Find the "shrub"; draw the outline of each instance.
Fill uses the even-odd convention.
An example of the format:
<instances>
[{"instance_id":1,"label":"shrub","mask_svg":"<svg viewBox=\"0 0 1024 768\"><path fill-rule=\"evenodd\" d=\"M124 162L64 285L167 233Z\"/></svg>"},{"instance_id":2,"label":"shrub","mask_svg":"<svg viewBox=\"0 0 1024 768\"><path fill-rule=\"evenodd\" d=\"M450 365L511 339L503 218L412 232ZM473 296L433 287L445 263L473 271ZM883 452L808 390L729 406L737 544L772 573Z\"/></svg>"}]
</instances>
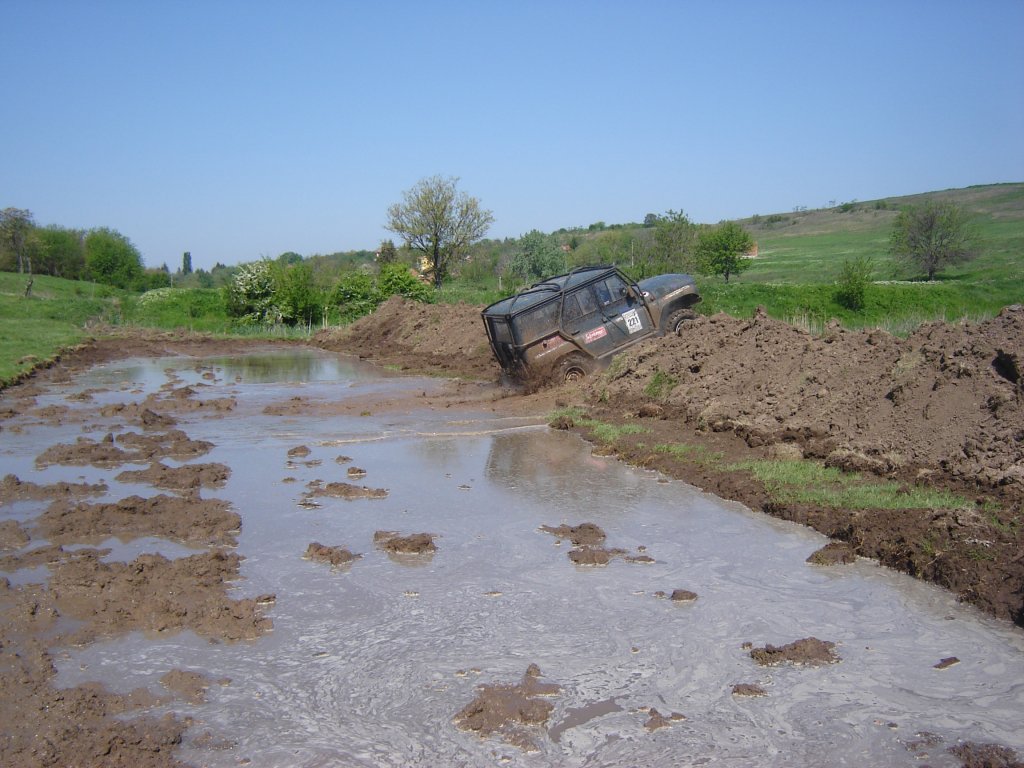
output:
<instances>
[{"instance_id":1,"label":"shrub","mask_svg":"<svg viewBox=\"0 0 1024 768\"><path fill-rule=\"evenodd\" d=\"M844 260L837 283L837 290L834 298L840 305L852 311L859 311L864 309L866 290L871 281L871 275L874 265L872 257L862 255Z\"/></svg>"}]
</instances>

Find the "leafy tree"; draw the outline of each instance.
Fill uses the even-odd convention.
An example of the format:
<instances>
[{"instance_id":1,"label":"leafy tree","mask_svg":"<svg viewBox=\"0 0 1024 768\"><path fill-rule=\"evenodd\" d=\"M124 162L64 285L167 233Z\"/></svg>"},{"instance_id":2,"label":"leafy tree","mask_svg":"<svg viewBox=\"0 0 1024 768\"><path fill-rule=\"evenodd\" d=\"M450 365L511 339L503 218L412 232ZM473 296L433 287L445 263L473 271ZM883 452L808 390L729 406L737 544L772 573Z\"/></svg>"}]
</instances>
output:
<instances>
[{"instance_id":1,"label":"leafy tree","mask_svg":"<svg viewBox=\"0 0 1024 768\"><path fill-rule=\"evenodd\" d=\"M896 257L925 272L928 280L934 279L935 273L943 266L967 260L976 256L975 237L960 206L948 201L928 201L922 205L905 208L897 216L890 238L890 252Z\"/></svg>"},{"instance_id":2,"label":"leafy tree","mask_svg":"<svg viewBox=\"0 0 1024 768\"><path fill-rule=\"evenodd\" d=\"M535 280L557 274L565 270L565 255L560 246L550 237L535 229L520 238L518 251L512 259L509 265L509 270L526 280Z\"/></svg>"},{"instance_id":3,"label":"leafy tree","mask_svg":"<svg viewBox=\"0 0 1024 768\"><path fill-rule=\"evenodd\" d=\"M311 266L302 261L286 264L280 259L271 265L270 274L272 285L273 304L277 308L280 321L290 325L302 324L308 326L319 320L322 316L325 297L315 286Z\"/></svg>"},{"instance_id":4,"label":"leafy tree","mask_svg":"<svg viewBox=\"0 0 1024 768\"><path fill-rule=\"evenodd\" d=\"M650 228L655 227L659 219L659 215L653 213L649 213L645 215L643 222L643 227Z\"/></svg>"},{"instance_id":5,"label":"leafy tree","mask_svg":"<svg viewBox=\"0 0 1024 768\"><path fill-rule=\"evenodd\" d=\"M17 271L21 273L28 272L31 276L31 256L28 250L28 243L30 235L35 226L32 213L28 210L9 207L0 211L0 249L12 255L17 263Z\"/></svg>"},{"instance_id":6,"label":"leafy tree","mask_svg":"<svg viewBox=\"0 0 1024 768\"><path fill-rule=\"evenodd\" d=\"M192 260L190 252L186 251L183 255L182 271L182 275L188 275L192 273Z\"/></svg>"},{"instance_id":7,"label":"leafy tree","mask_svg":"<svg viewBox=\"0 0 1024 768\"><path fill-rule=\"evenodd\" d=\"M129 239L115 230L107 228L97 228L90 231L85 238L85 265L87 273L94 281L122 288L132 287L143 276L142 256Z\"/></svg>"},{"instance_id":8,"label":"leafy tree","mask_svg":"<svg viewBox=\"0 0 1024 768\"><path fill-rule=\"evenodd\" d=\"M692 265L695 244L697 239L697 227L683 211L668 210L664 215L658 218L654 225L653 271L660 272L682 271L690 269Z\"/></svg>"},{"instance_id":9,"label":"leafy tree","mask_svg":"<svg viewBox=\"0 0 1024 768\"><path fill-rule=\"evenodd\" d=\"M749 266L749 259L745 258L745 254L750 251L754 243L750 235L737 223L730 221L701 231L698 237L696 248L696 254L701 270L708 274L723 276L727 283L731 274L739 274Z\"/></svg>"},{"instance_id":10,"label":"leafy tree","mask_svg":"<svg viewBox=\"0 0 1024 768\"><path fill-rule=\"evenodd\" d=\"M471 244L481 239L494 220L492 212L481 208L478 200L456 190L458 179L435 176L422 180L403 194L403 202L389 206L386 228L401 236L410 247L424 256L430 265L435 286L439 288L455 263Z\"/></svg>"},{"instance_id":11,"label":"leafy tree","mask_svg":"<svg viewBox=\"0 0 1024 768\"><path fill-rule=\"evenodd\" d=\"M40 253L36 266L38 272L68 279L80 279L85 270L84 231L52 225L35 230L40 243Z\"/></svg>"},{"instance_id":12,"label":"leafy tree","mask_svg":"<svg viewBox=\"0 0 1024 768\"><path fill-rule=\"evenodd\" d=\"M382 242L380 247L377 252L376 258L379 264L383 265L390 264L394 264L398 259L398 253L394 243L391 239L387 239Z\"/></svg>"}]
</instances>

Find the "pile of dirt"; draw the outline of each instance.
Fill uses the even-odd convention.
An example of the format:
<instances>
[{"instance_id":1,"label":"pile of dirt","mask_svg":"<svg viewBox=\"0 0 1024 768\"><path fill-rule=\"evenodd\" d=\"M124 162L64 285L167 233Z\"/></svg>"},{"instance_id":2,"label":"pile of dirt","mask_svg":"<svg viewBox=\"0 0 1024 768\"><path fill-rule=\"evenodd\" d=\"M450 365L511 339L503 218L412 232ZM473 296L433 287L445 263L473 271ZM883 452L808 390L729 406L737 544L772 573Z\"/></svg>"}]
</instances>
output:
<instances>
[{"instance_id":1,"label":"pile of dirt","mask_svg":"<svg viewBox=\"0 0 1024 768\"><path fill-rule=\"evenodd\" d=\"M784 443L797 455L824 459L829 465L913 479L938 474L1024 497L1024 382L1020 374L1024 359L1024 306L1007 307L998 317L980 323L926 324L905 340L877 330L846 331L833 324L823 336L815 336L759 312L749 321L724 315L698 318L678 336L647 342L617 357L610 373L592 383L591 397L634 413L639 403L656 401L665 417L678 418L711 432L732 431L753 448Z\"/></svg>"},{"instance_id":2,"label":"pile of dirt","mask_svg":"<svg viewBox=\"0 0 1024 768\"><path fill-rule=\"evenodd\" d=\"M431 305L393 296L373 313L354 322L351 326L321 331L313 338L313 343L321 348L355 355L411 372L423 372L475 379L497 379L500 369L490 349L480 314L481 307L462 304Z\"/></svg>"}]
</instances>

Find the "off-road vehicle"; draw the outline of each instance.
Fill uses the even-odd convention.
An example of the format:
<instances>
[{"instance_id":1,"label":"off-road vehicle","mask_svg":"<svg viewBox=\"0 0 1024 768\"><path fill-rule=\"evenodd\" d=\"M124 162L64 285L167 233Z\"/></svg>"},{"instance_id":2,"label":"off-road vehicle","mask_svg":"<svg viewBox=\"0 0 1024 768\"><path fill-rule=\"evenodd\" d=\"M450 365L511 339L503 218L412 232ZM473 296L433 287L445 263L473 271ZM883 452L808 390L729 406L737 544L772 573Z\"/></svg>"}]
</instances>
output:
<instances>
[{"instance_id":1,"label":"off-road vehicle","mask_svg":"<svg viewBox=\"0 0 1024 768\"><path fill-rule=\"evenodd\" d=\"M482 315L491 347L504 372L517 378L552 377L558 381L578 381L604 365L618 352L648 337L677 331L693 314L693 307L701 300L692 277L684 274L665 274L634 282L614 266L585 266L535 284L527 290L486 307Z\"/></svg>"}]
</instances>

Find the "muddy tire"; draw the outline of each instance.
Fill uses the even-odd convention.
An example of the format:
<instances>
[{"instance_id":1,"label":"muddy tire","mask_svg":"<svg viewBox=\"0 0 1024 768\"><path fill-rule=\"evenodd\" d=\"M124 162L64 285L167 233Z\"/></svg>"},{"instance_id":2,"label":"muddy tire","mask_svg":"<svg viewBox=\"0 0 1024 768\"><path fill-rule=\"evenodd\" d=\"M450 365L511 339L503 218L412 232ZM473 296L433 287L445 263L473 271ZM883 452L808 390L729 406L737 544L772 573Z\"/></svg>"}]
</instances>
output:
<instances>
[{"instance_id":1,"label":"muddy tire","mask_svg":"<svg viewBox=\"0 0 1024 768\"><path fill-rule=\"evenodd\" d=\"M665 328L666 333L678 334L681 329L689 322L696 318L696 312L691 309L680 309L671 313L666 321Z\"/></svg>"},{"instance_id":2,"label":"muddy tire","mask_svg":"<svg viewBox=\"0 0 1024 768\"><path fill-rule=\"evenodd\" d=\"M579 353L572 353L563 358L558 365L555 377L556 383L573 383L582 381L592 374L596 367L595 360Z\"/></svg>"}]
</instances>

